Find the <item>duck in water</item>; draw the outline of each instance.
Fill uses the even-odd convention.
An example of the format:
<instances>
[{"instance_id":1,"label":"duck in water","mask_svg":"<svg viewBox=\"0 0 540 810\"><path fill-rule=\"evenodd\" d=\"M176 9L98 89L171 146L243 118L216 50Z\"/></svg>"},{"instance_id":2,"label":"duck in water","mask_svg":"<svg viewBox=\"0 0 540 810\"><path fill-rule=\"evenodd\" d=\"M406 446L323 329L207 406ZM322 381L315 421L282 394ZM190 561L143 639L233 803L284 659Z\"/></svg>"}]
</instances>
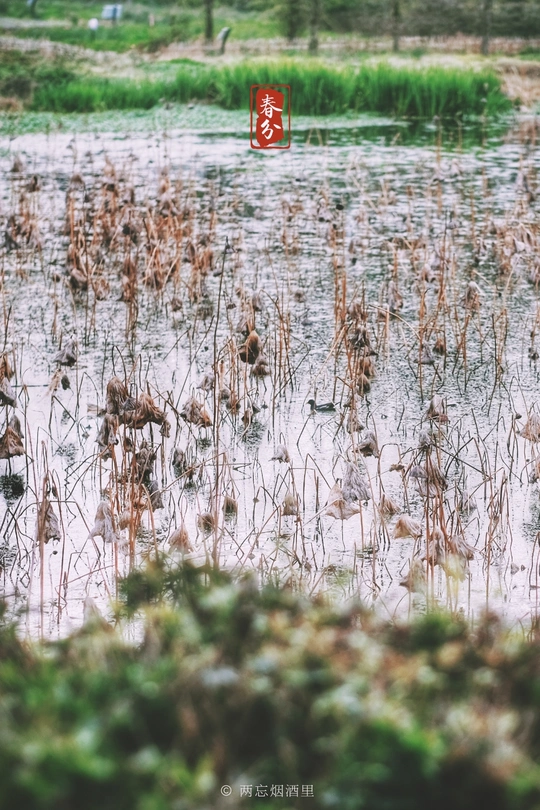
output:
<instances>
[{"instance_id":1,"label":"duck in water","mask_svg":"<svg viewBox=\"0 0 540 810\"><path fill-rule=\"evenodd\" d=\"M310 406L310 410L311 414L318 412L333 412L337 409L333 402L329 402L318 405L316 404L316 400L312 398L308 400L307 404Z\"/></svg>"}]
</instances>

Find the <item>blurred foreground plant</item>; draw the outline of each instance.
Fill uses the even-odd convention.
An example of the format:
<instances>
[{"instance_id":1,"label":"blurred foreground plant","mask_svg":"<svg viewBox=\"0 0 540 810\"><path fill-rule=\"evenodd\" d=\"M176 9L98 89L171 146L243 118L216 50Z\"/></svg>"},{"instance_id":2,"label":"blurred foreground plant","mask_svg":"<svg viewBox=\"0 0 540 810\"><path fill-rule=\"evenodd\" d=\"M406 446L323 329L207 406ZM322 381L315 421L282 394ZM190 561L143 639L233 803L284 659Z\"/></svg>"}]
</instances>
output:
<instances>
[{"instance_id":1,"label":"blurred foreground plant","mask_svg":"<svg viewBox=\"0 0 540 810\"><path fill-rule=\"evenodd\" d=\"M258 587L251 577L238 581L211 568L172 563L162 556L123 581L115 628L95 616L69 638L41 645L19 641L15 626L2 616L0 634L0 807L133 810L246 806L255 799L240 799L239 785L314 785L312 798L259 798L265 808L338 808L348 810L416 810L489 807L494 810L535 808L540 800L540 769L536 763L540 749L540 659L535 632L530 639L508 632L490 615L473 628L460 619L434 612L408 625L383 624L359 604L337 607L294 593L290 588ZM225 802L219 791L222 784L232 785L233 797Z\"/></svg>"}]
</instances>

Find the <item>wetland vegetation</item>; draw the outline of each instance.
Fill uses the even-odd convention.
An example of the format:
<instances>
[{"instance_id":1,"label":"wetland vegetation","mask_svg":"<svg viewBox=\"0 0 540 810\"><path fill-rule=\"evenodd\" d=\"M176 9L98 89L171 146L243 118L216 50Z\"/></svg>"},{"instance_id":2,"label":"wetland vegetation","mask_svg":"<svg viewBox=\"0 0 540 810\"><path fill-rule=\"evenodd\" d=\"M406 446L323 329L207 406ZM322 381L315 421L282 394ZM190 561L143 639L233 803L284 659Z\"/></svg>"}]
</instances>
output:
<instances>
[{"instance_id":1,"label":"wetland vegetation","mask_svg":"<svg viewBox=\"0 0 540 810\"><path fill-rule=\"evenodd\" d=\"M336 32L302 6L294 43L246 41L221 55L186 28L180 37L164 19L169 6L128 8L158 18L103 28L123 51L134 29L146 27L156 42L167 24L170 36L154 48L143 36L136 51L101 53L71 47L98 6L75 6L83 20L60 25L64 4L33 6L43 39L6 5L13 33L0 48L0 809L252 807L407 810L491 805L494 810L534 810L540 804L538 615L540 589L539 226L537 67L523 58L434 57L432 52L370 57L337 38L351 10L328 7ZM249 93L251 83L291 83L293 115L292 149L264 154L249 148ZM394 22L378 31L403 49L418 3L397 3L404 15L397 44ZM469 2L449 2L468 35L482 34ZM506 4L494 3L492 36L496 35ZM290 0L276 18L282 27L297 6ZM197 5L184 10L204 30Z\"/></svg>"},{"instance_id":2,"label":"wetland vegetation","mask_svg":"<svg viewBox=\"0 0 540 810\"><path fill-rule=\"evenodd\" d=\"M531 810L538 805L538 643L536 631L528 641L503 629L495 616L487 616L472 630L463 619L432 613L409 624L383 624L359 604L337 607L268 585L261 590L251 576L235 582L213 567L171 566L160 558L122 581L115 631L89 608L83 628L64 641L28 648L8 623L0 631L0 806L120 810L252 806L254 800L273 810L296 807L380 810L399 808L474 810L488 801L495 810ZM125 639L128 619L141 614L141 643L134 645ZM252 785L252 796L241 797L241 785ZM221 785L231 786L231 799L221 797ZM288 787L298 786L299 799ZM302 786L313 791L302 797Z\"/></svg>"},{"instance_id":3,"label":"wetland vegetation","mask_svg":"<svg viewBox=\"0 0 540 810\"><path fill-rule=\"evenodd\" d=\"M396 67L384 62L357 67L331 65L315 60L305 61L297 59L246 60L234 65L217 67L186 59L164 77L159 74L134 79L127 77L115 79L82 71L80 65L61 57L44 61L39 52L21 53L8 49L0 54L0 96L13 100L13 105L37 111L66 112L90 112L112 110L148 109L164 103L187 103L193 101L216 104L227 109L249 109L249 95L245 89L254 83L284 83L294 86L296 115L322 115L365 112L422 118L485 115L493 116L508 111L513 106L503 92L501 79L491 70L477 72L445 67L411 68Z\"/></svg>"}]
</instances>

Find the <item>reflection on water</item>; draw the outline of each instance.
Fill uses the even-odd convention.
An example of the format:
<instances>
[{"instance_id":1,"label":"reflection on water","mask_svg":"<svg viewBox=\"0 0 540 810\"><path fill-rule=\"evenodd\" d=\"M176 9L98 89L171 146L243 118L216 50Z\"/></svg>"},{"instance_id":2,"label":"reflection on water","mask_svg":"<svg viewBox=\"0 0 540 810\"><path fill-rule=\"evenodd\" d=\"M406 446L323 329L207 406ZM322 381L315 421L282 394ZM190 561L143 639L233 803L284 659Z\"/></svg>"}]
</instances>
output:
<instances>
[{"instance_id":1,"label":"reflection on water","mask_svg":"<svg viewBox=\"0 0 540 810\"><path fill-rule=\"evenodd\" d=\"M236 571L253 567L259 576L344 597L359 596L388 615L404 614L433 600L474 616L488 604L517 621L536 610L538 589L536 443L520 435L533 411L538 391L537 190L538 153L519 128L509 134L477 124L450 129L434 123L296 128L291 151L263 154L250 150L245 135L190 133L173 129L137 130L126 115L129 138L118 138L118 115L115 128L74 132L24 133L2 142L2 223L9 232L2 254L5 347L11 358L26 455L0 462L0 493L3 506L2 584L13 608L28 610L28 628L61 633L80 622L84 598L90 594L104 609L115 594L116 577L156 548L167 549L172 530L185 523L196 560L211 559ZM102 540L93 530L99 501L126 497L129 466L144 441L156 451L150 478L161 492L162 507L144 511L134 547ZM109 459L97 446L107 383L114 374L125 381L132 396L149 393L171 422L170 436L150 422L142 431L121 425ZM237 353L255 324L268 373L257 377ZM37 506L48 497L58 521L58 537L36 547ZM193 396L206 408L213 427L198 427L185 420L186 401ZM350 464L356 468L370 499L341 498L351 480ZM73 337L79 345L76 363L60 369L54 356ZM72 281L76 260L91 268L91 284ZM171 466L176 447L190 456L189 474ZM402 538L395 526L404 514L421 528ZM237 515L223 516L224 498L236 501ZM22 172L9 172L17 155L25 166ZM336 408L310 410L308 399ZM286 446L291 461L279 461L280 445Z\"/></svg>"}]
</instances>

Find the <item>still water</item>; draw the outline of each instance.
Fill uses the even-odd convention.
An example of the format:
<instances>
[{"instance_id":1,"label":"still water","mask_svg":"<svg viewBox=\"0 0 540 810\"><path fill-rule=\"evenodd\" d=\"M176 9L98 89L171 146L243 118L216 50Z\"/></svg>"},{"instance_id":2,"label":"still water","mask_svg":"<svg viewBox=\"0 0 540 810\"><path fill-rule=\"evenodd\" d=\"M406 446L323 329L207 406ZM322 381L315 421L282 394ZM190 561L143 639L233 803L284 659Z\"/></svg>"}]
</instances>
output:
<instances>
[{"instance_id":1,"label":"still water","mask_svg":"<svg viewBox=\"0 0 540 810\"><path fill-rule=\"evenodd\" d=\"M4 405L5 426L15 413L20 418L25 454L0 462L0 588L31 634L61 635L80 625L88 596L106 616L120 576L158 550L170 553L169 536L181 525L187 530L192 558L313 592L324 591L339 599L358 597L387 617L406 616L435 602L474 618L488 606L515 622L528 622L538 608L540 503L535 471L537 448L533 429L523 431L538 401L538 226L536 122L524 119L494 126L445 127L438 122L413 126L375 119L297 122L291 150L264 154L250 150L241 114L198 114L185 110L167 115L44 118L3 128L0 151L2 225L11 235L2 249L2 342L10 363L17 406ZM109 379L119 376L136 402L145 391L165 413L170 431L151 423L138 430L121 421L108 451L98 444ZM143 447L156 455L145 475L145 492L133 506L133 457ZM266 375L257 377L238 352L254 326ZM350 472L351 463L366 486L364 496L331 509ZM38 509L46 497L57 520L49 542L39 542ZM105 502L113 515L114 533L105 540L94 527L98 504ZM191 396L205 409L212 426L200 427L186 421L184 406ZM402 514L419 523L413 537L394 537ZM77 361L61 366L57 353L74 339ZM369 386L358 382L358 357L370 359ZM445 556L455 537L470 551L453 561ZM177 449L187 454L189 472L172 464ZM127 510L133 527L120 528L115 516ZM439 418L429 418L429 402L439 395ZM153 507L142 510L151 481ZM335 407L313 412L308 400ZM435 485L424 473L436 467Z\"/></svg>"}]
</instances>

